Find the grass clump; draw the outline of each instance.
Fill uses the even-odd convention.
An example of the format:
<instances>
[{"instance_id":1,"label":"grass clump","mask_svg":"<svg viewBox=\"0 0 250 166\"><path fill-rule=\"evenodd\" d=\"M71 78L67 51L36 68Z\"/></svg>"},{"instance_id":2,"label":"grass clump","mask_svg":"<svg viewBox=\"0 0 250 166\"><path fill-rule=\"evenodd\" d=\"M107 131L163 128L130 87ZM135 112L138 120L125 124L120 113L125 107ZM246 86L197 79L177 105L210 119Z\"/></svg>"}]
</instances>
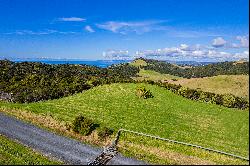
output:
<instances>
[{"instance_id":1,"label":"grass clump","mask_svg":"<svg viewBox=\"0 0 250 166\"><path fill-rule=\"evenodd\" d=\"M78 116L77 116L74 120L72 124L72 127L73 131L81 134L86 136L87 135L91 134L91 132L95 129L95 125L93 121L92 120L85 117L81 115L80 115Z\"/></svg>"},{"instance_id":2,"label":"grass clump","mask_svg":"<svg viewBox=\"0 0 250 166\"><path fill-rule=\"evenodd\" d=\"M114 133L114 130L112 129L94 122L92 119L87 118L82 115L78 115L74 120L71 127L73 131L82 135L86 136L90 134L95 130L97 130L97 134L100 140L101 138L102 140L110 136Z\"/></svg>"},{"instance_id":3,"label":"grass clump","mask_svg":"<svg viewBox=\"0 0 250 166\"><path fill-rule=\"evenodd\" d=\"M103 126L102 126L98 128L98 132L96 133L98 133L98 137L101 139L104 139L110 136L114 133L114 130L110 128Z\"/></svg>"},{"instance_id":4,"label":"grass clump","mask_svg":"<svg viewBox=\"0 0 250 166\"><path fill-rule=\"evenodd\" d=\"M148 98L153 98L154 97L151 91L146 89L145 87L138 87L136 90L136 95L141 98L147 99Z\"/></svg>"}]
</instances>

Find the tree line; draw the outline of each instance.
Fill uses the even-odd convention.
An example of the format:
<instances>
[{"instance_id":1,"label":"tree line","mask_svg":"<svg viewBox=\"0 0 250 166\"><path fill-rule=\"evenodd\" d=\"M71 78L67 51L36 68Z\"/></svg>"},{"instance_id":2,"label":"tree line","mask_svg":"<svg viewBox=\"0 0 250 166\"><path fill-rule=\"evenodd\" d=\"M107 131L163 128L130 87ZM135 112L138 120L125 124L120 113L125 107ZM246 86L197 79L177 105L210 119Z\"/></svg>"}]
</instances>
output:
<instances>
[{"instance_id":1,"label":"tree line","mask_svg":"<svg viewBox=\"0 0 250 166\"><path fill-rule=\"evenodd\" d=\"M174 65L170 63L167 63L163 61L154 60L150 59L138 58L143 60L148 63L147 64L146 66L140 66L146 70L153 70L160 73L165 74L169 74L181 77L188 78L198 78L215 76L220 75L232 75L245 74L249 74L249 62L236 63L234 62L222 62L200 66L196 66L188 67L184 68L177 65Z\"/></svg>"}]
</instances>

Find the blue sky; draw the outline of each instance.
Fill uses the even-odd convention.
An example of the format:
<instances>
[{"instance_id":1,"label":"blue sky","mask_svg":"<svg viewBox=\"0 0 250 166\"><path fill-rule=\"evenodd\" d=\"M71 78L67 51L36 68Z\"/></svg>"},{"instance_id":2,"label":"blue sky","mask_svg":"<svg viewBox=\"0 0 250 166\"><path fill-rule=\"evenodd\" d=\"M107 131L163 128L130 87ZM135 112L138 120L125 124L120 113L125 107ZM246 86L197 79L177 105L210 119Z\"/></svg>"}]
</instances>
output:
<instances>
[{"instance_id":1,"label":"blue sky","mask_svg":"<svg viewBox=\"0 0 250 166\"><path fill-rule=\"evenodd\" d=\"M232 60L249 57L249 4L248 0L144 0L0 0L0 59L5 58L51 58L88 59L92 60L99 59L129 59L141 56L147 58L151 58L173 60L196 60L200 61L213 60L217 61Z\"/></svg>"}]
</instances>

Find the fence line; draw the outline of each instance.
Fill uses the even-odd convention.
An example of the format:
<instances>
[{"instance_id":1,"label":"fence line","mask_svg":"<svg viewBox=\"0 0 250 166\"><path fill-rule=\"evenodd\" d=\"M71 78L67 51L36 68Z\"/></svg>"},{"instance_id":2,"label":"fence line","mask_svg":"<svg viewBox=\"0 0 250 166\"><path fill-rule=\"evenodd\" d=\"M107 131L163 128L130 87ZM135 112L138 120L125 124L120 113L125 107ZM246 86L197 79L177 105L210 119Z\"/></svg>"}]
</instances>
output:
<instances>
[{"instance_id":1,"label":"fence line","mask_svg":"<svg viewBox=\"0 0 250 166\"><path fill-rule=\"evenodd\" d=\"M151 135L138 132L125 129L119 129L116 135L115 139L112 143L113 146L116 146L118 143L119 138L122 131L144 136L153 138L161 140L170 142L183 145L190 146L197 148L204 149L202 150L210 151L225 155L230 156L244 160L249 161L249 158L244 157L229 153L218 150L213 149L204 147L198 145L182 142L178 141L165 138L163 138L156 136Z\"/></svg>"}]
</instances>

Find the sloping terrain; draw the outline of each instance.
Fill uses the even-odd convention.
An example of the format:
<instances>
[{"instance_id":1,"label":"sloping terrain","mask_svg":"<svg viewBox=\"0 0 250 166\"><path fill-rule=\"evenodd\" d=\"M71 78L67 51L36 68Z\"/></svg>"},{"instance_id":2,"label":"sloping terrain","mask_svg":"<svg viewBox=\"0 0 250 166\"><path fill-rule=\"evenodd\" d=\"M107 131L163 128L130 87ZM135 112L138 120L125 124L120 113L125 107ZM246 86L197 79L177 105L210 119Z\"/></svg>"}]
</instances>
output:
<instances>
[{"instance_id":1,"label":"sloping terrain","mask_svg":"<svg viewBox=\"0 0 250 166\"><path fill-rule=\"evenodd\" d=\"M209 92L220 94L232 94L236 96L245 98L249 100L249 75L221 75L217 76L200 78L182 79L180 79L176 81L167 81L178 85L179 84L186 87L193 89L198 89Z\"/></svg>"},{"instance_id":2,"label":"sloping terrain","mask_svg":"<svg viewBox=\"0 0 250 166\"><path fill-rule=\"evenodd\" d=\"M138 74L137 73L138 77L133 77L134 80L151 80L156 81L171 80L175 80L182 79L182 77L175 76L168 74L162 74L152 70L148 70L140 69L139 73Z\"/></svg>"},{"instance_id":3,"label":"sloping terrain","mask_svg":"<svg viewBox=\"0 0 250 166\"><path fill-rule=\"evenodd\" d=\"M211 104L192 101L184 98L160 87L146 84L138 84L129 83L125 84L113 84L96 87L85 92L61 99L43 102L26 104L20 104L0 103L1 108L28 110L37 114L50 114L59 120L71 123L76 116L80 114L93 119L97 122L116 129L123 128L159 136L165 138L196 144L244 156L248 156L249 134L249 112L235 109L231 109ZM241 161L225 156L181 146L174 145L167 143L134 136L124 135L120 144L120 150L125 154L149 161L153 163L178 164L188 163L193 164L211 163L220 164L245 164L245 162ZM154 97L147 99L138 98L135 94L137 86L143 86L151 91Z\"/></svg>"}]
</instances>

